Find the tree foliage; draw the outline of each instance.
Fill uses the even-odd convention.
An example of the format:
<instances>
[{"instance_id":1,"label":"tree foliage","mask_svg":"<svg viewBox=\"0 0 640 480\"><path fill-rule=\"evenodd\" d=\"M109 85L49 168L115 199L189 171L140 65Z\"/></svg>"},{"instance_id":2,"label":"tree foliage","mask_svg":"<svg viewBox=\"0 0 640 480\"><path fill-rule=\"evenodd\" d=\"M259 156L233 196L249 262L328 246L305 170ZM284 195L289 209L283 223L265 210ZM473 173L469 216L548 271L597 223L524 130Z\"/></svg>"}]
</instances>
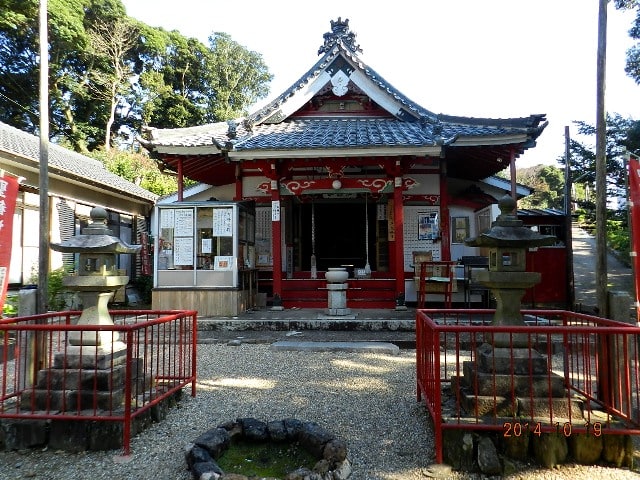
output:
<instances>
[{"instance_id":1,"label":"tree foliage","mask_svg":"<svg viewBox=\"0 0 640 480\"><path fill-rule=\"evenodd\" d=\"M625 118L618 114L608 115L606 121L606 160L607 182L607 197L610 199L618 197L624 198L627 174L625 162L625 151L637 151L640 146L640 121L636 121L630 118ZM570 173L573 183L587 185L588 190L595 192L596 165L594 140L595 136L595 126L583 121L576 121L579 136L583 141L572 139L570 143L570 152L571 156ZM565 157L557 159L562 165L566 164Z\"/></svg>"},{"instance_id":2,"label":"tree foliage","mask_svg":"<svg viewBox=\"0 0 640 480\"><path fill-rule=\"evenodd\" d=\"M91 152L89 155L101 161L109 171L149 191L161 196L173 193L177 190L177 179L173 176L164 175L159 169L157 165L148 155L141 153L135 153L118 150L112 150L108 152L102 151Z\"/></svg>"},{"instance_id":3,"label":"tree foliage","mask_svg":"<svg viewBox=\"0 0 640 480\"><path fill-rule=\"evenodd\" d=\"M636 15L632 26L628 33L631 38L638 41L627 52L625 72L639 84L640 84L640 0L615 0L615 4L616 8L624 10L631 10L635 9Z\"/></svg>"},{"instance_id":4,"label":"tree foliage","mask_svg":"<svg viewBox=\"0 0 640 480\"><path fill-rule=\"evenodd\" d=\"M145 124L167 128L190 126L208 122L222 121L245 114L247 107L268 94L268 84L272 78L260 54L248 50L223 33L213 33L207 46L195 38L188 38L177 32L149 26L127 16L121 0L48 0L50 69L49 78L51 135L53 139L79 152L107 149L114 144L131 142L131 136ZM36 134L38 126L38 0L0 0L0 119L18 128Z\"/></svg>"},{"instance_id":5,"label":"tree foliage","mask_svg":"<svg viewBox=\"0 0 640 480\"><path fill-rule=\"evenodd\" d=\"M565 183L563 170L557 167L548 165L537 165L532 167L517 170L516 175L516 181L533 189L533 193L519 201L519 208L544 209L551 209L564 210L564 187Z\"/></svg>"}]
</instances>

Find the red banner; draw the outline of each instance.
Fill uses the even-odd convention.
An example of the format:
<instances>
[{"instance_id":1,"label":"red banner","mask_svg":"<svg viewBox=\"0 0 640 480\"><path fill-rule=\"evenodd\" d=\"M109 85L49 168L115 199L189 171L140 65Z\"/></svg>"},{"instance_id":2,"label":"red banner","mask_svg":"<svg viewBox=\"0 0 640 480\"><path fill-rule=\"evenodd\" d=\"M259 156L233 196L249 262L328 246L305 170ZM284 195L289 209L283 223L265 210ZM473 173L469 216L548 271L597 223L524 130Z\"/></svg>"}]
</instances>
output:
<instances>
[{"instance_id":1,"label":"red banner","mask_svg":"<svg viewBox=\"0 0 640 480\"><path fill-rule=\"evenodd\" d=\"M17 178L6 175L0 177L0 306L4 306L9 280L9 270L11 259L13 228L13 220L16 200L18 192L19 183Z\"/></svg>"},{"instance_id":2,"label":"red banner","mask_svg":"<svg viewBox=\"0 0 640 480\"><path fill-rule=\"evenodd\" d=\"M629 166L629 193L631 220L631 244L630 253L633 264L635 295L635 301L637 320L640 323L640 306L638 302L640 301L640 206L640 159L630 155L628 164Z\"/></svg>"}]
</instances>

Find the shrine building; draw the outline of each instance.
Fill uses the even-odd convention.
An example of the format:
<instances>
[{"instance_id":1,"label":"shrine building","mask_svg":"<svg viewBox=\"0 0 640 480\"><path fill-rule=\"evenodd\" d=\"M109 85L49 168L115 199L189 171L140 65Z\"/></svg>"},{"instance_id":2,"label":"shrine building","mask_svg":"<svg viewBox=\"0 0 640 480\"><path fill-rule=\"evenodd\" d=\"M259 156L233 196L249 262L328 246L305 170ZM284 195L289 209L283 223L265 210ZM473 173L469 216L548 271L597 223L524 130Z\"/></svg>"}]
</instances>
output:
<instances>
[{"instance_id":1,"label":"shrine building","mask_svg":"<svg viewBox=\"0 0 640 480\"><path fill-rule=\"evenodd\" d=\"M269 304L282 307L321 308L327 305L324 274L328 268L345 266L349 272L347 302L351 308L401 308L415 300L415 255L427 253L432 260L455 260L484 253L463 243L465 238L474 237L491 225L498 199L507 192L516 198L525 194L515 182L515 160L534 145L547 124L544 113L520 118L491 119L436 114L410 100L360 59L361 50L347 20L337 19L331 25L318 52L319 59L289 88L265 106L243 119L184 128L144 130L141 142L165 169L179 175L179 190L172 202L159 202L156 215L153 308L197 308L201 315L235 314L254 305L256 293L266 294ZM181 186L185 177L202 183L188 189ZM510 167L511 182L494 176Z\"/></svg>"}]
</instances>

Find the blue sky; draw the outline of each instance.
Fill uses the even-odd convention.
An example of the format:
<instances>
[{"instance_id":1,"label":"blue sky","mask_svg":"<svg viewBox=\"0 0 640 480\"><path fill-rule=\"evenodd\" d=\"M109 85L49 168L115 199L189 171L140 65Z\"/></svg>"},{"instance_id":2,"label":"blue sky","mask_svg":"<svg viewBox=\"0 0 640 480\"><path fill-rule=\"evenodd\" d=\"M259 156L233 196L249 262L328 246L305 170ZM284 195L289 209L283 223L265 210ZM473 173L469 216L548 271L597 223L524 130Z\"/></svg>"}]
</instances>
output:
<instances>
[{"instance_id":1,"label":"blue sky","mask_svg":"<svg viewBox=\"0 0 640 480\"><path fill-rule=\"evenodd\" d=\"M123 0L128 14L149 24L198 38L204 42L212 32L226 32L238 43L262 55L274 77L269 98L276 96L291 85L314 63L325 32L330 31L330 20L349 18L350 27L362 49L362 60L409 98L433 112L478 117L507 118L546 112L549 124L535 148L527 151L516 163L520 168L541 163L552 164L564 151L564 129L567 124L575 135L574 119L595 123L598 0L439 0L376 2L365 0L325 0L313 3L290 0L224 2L203 0ZM606 107L609 112L640 120L640 88L624 72L626 50L633 44L627 33L634 17L633 12L619 12L609 5L608 12Z\"/></svg>"}]
</instances>

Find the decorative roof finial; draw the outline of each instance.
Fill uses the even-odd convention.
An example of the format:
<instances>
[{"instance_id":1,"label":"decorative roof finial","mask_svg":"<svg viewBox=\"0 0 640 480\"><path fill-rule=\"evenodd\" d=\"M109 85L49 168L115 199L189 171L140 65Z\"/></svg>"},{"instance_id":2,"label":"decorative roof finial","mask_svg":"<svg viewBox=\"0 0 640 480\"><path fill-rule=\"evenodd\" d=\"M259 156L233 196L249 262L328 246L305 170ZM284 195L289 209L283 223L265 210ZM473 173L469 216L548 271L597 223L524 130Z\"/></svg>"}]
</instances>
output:
<instances>
[{"instance_id":1,"label":"decorative roof finial","mask_svg":"<svg viewBox=\"0 0 640 480\"><path fill-rule=\"evenodd\" d=\"M237 135L237 125L235 121L234 120L231 120L227 121L228 128L226 136L231 140L235 139Z\"/></svg>"},{"instance_id":2,"label":"decorative roof finial","mask_svg":"<svg viewBox=\"0 0 640 480\"><path fill-rule=\"evenodd\" d=\"M329 51L334 47L339 40L354 53L362 52L362 50L355 40L356 34L353 32L349 31L349 19L342 20L340 16L336 21L330 20L332 32L328 32L323 35L324 41L324 45L319 48L318 55Z\"/></svg>"}]
</instances>

